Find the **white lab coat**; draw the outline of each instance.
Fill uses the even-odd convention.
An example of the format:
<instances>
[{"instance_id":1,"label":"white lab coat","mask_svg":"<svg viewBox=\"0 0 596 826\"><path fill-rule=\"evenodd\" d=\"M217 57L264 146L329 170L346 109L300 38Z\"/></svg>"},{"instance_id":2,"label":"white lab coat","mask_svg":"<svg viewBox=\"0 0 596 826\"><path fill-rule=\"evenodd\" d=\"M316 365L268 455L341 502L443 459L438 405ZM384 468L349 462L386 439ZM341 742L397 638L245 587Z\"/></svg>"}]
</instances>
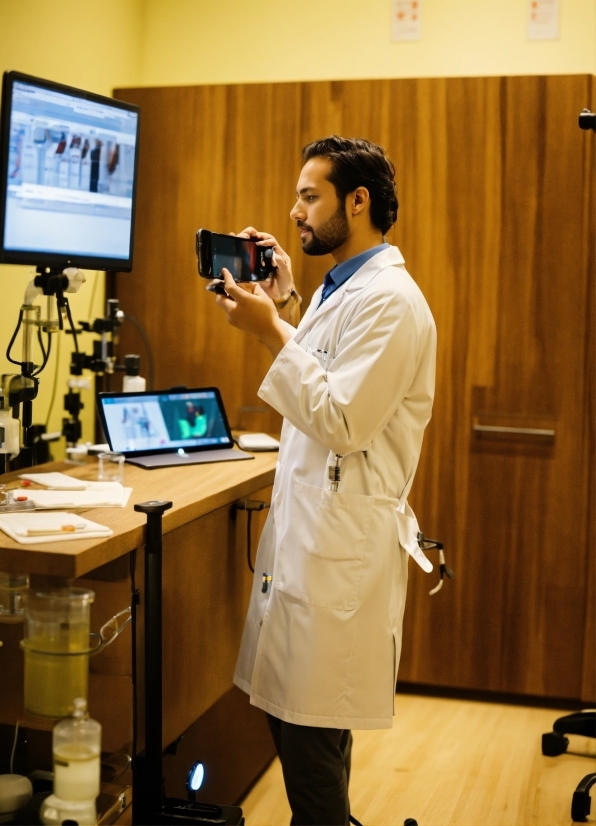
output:
<instances>
[{"instance_id":1,"label":"white lab coat","mask_svg":"<svg viewBox=\"0 0 596 826\"><path fill-rule=\"evenodd\" d=\"M430 418L434 390L436 335L433 319L423 295L406 270L400 251L393 246L376 254L319 307L320 288L293 337L277 356L258 394L285 417L270 512L258 547L253 587L234 682L250 695L251 703L287 722L311 726L370 729L391 727L407 578L407 551L429 570L430 564L418 549L416 520L406 501L420 454L423 432ZM326 468L342 455L339 492L330 492ZM274 577L266 593L261 592L264 572Z\"/></svg>"}]
</instances>

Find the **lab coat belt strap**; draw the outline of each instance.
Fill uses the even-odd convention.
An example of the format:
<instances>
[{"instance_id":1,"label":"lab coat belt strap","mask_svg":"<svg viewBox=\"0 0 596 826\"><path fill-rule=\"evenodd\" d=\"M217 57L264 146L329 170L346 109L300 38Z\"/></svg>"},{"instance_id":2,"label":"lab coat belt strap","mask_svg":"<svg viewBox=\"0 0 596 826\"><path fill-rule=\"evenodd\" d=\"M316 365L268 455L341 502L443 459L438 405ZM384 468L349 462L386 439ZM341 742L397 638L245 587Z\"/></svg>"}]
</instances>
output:
<instances>
[{"instance_id":1,"label":"lab coat belt strap","mask_svg":"<svg viewBox=\"0 0 596 826\"><path fill-rule=\"evenodd\" d=\"M395 511L399 543L424 571L428 573L433 570L433 565L423 552L419 545L418 540L419 527L416 517L414 513L408 504L406 499L402 497L399 501Z\"/></svg>"}]
</instances>

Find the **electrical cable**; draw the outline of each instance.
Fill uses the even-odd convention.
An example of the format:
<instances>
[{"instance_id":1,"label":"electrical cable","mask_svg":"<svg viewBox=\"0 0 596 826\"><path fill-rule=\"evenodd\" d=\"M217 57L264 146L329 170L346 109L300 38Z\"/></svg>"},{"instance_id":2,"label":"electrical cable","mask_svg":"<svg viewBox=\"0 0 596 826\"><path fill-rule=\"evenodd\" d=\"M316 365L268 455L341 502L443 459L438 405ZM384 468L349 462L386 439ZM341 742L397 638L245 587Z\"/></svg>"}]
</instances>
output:
<instances>
[{"instance_id":1,"label":"electrical cable","mask_svg":"<svg viewBox=\"0 0 596 826\"><path fill-rule=\"evenodd\" d=\"M10 774L13 774L14 763L14 759L18 737L19 723L18 719L15 726L15 730L9 766Z\"/></svg>"},{"instance_id":2,"label":"electrical cable","mask_svg":"<svg viewBox=\"0 0 596 826\"><path fill-rule=\"evenodd\" d=\"M251 572L254 573L254 568L252 564L251 557L251 524L252 510L247 510L247 558L248 566Z\"/></svg>"},{"instance_id":3,"label":"electrical cable","mask_svg":"<svg viewBox=\"0 0 596 826\"><path fill-rule=\"evenodd\" d=\"M6 353L6 357L9 362L22 368L22 362L16 361L10 356L10 352L15 341L21 326L23 317L23 310L21 309L19 313L18 323L11 339L8 345Z\"/></svg>"},{"instance_id":4,"label":"electrical cable","mask_svg":"<svg viewBox=\"0 0 596 826\"><path fill-rule=\"evenodd\" d=\"M73 338L76 353L79 353L79 351L76 328L74 324L68 299L65 298L64 301L67 315Z\"/></svg>"},{"instance_id":5,"label":"electrical cable","mask_svg":"<svg viewBox=\"0 0 596 826\"><path fill-rule=\"evenodd\" d=\"M124 314L125 319L135 325L140 335L144 345L147 357L148 365L148 390L154 390L154 365L152 348L147 334L142 324L133 316L128 314Z\"/></svg>"},{"instance_id":6,"label":"electrical cable","mask_svg":"<svg viewBox=\"0 0 596 826\"><path fill-rule=\"evenodd\" d=\"M47 353L44 347L41 332L41 330L38 330L38 339L43 355L43 361L41 366L32 373L32 376L36 376L40 374L45 368L49 360L51 349L51 335L52 334L48 333L48 342Z\"/></svg>"},{"instance_id":7,"label":"electrical cable","mask_svg":"<svg viewBox=\"0 0 596 826\"><path fill-rule=\"evenodd\" d=\"M48 430L50 417L52 412L56 396L58 379L59 369L60 352L61 336L58 336L56 347L56 359L54 377L51 397L45 423L46 432Z\"/></svg>"}]
</instances>

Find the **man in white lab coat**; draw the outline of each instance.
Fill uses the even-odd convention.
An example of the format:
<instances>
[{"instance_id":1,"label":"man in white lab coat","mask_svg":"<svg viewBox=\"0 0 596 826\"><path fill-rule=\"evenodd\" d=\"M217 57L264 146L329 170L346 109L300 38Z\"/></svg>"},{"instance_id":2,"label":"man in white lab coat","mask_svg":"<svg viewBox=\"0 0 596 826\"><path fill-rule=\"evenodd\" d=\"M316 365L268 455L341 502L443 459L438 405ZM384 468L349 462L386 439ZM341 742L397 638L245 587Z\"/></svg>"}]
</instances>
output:
<instances>
[{"instance_id":1,"label":"man in white lab coat","mask_svg":"<svg viewBox=\"0 0 596 826\"><path fill-rule=\"evenodd\" d=\"M434 390L436 333L432 315L421 292L406 270L401 252L383 241L398 214L393 167L382 149L366 141L332 137L309 144L303 151L304 164L297 186L297 201L291 212L307 255L331 254L335 262L296 329L289 322L298 305L289 259L272 236L250 228L243 233L274 249L275 276L271 282L238 286L224 270L226 295L216 297L232 324L260 339L275 357L259 391L260 397L285 416L270 513L258 549L252 594L234 682L250 695L251 703L266 711L281 761L294 824L348 824L350 814L347 790L350 766L351 729L391 728L406 587L408 552L428 571L431 567L417 545L417 522L406 501L419 458L424 429L430 418Z\"/></svg>"}]
</instances>

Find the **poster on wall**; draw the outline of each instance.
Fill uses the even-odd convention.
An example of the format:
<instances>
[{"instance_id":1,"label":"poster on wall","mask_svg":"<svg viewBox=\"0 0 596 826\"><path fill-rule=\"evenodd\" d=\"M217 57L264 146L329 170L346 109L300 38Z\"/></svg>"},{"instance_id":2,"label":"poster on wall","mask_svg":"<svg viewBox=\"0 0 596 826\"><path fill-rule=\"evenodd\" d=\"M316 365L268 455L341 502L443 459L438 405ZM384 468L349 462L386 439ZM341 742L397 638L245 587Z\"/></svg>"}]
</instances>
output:
<instances>
[{"instance_id":1,"label":"poster on wall","mask_svg":"<svg viewBox=\"0 0 596 826\"><path fill-rule=\"evenodd\" d=\"M529 0L528 9L528 40L555 40L559 38L559 0Z\"/></svg>"},{"instance_id":2,"label":"poster on wall","mask_svg":"<svg viewBox=\"0 0 596 826\"><path fill-rule=\"evenodd\" d=\"M392 0L392 40L396 42L409 41L416 41L421 39L421 10L422 0Z\"/></svg>"}]
</instances>

